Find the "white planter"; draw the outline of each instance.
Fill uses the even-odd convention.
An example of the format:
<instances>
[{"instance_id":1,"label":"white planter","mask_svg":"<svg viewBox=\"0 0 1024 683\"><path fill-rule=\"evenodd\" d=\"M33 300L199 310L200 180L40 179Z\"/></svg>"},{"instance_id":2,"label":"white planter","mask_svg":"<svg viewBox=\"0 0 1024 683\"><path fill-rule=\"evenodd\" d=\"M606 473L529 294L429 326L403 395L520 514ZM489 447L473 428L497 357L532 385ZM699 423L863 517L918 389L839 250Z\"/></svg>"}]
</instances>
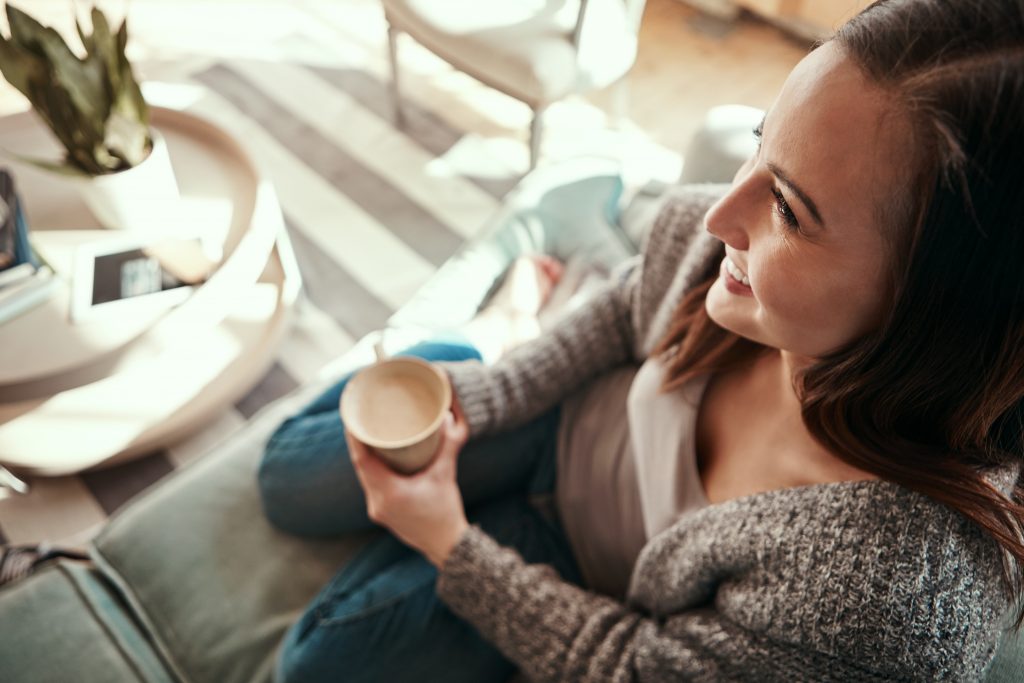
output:
<instances>
[{"instance_id":1,"label":"white planter","mask_svg":"<svg viewBox=\"0 0 1024 683\"><path fill-rule=\"evenodd\" d=\"M103 227L114 229L146 230L147 220L153 220L153 205L178 199L180 196L165 138L156 130L151 128L153 147L148 157L137 166L115 173L76 179L82 198Z\"/></svg>"}]
</instances>

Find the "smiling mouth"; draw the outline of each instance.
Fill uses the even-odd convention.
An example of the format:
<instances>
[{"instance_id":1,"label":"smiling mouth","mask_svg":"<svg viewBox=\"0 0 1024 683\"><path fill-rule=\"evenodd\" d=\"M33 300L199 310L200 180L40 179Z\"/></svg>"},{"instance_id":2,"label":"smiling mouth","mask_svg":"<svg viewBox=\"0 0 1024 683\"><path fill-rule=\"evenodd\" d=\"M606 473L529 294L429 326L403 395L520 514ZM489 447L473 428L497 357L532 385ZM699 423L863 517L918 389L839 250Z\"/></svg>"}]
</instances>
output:
<instances>
[{"instance_id":1,"label":"smiling mouth","mask_svg":"<svg viewBox=\"0 0 1024 683\"><path fill-rule=\"evenodd\" d=\"M728 272L735 280L748 287L750 286L750 282L749 278L735 263L732 259L726 256L724 261Z\"/></svg>"},{"instance_id":2,"label":"smiling mouth","mask_svg":"<svg viewBox=\"0 0 1024 683\"><path fill-rule=\"evenodd\" d=\"M744 284L741 280L737 279L731 272L731 266L735 266L727 258L723 260L720 270L727 290L735 295L753 297L753 291L749 284ZM749 283L749 278L744 277L747 281Z\"/></svg>"}]
</instances>

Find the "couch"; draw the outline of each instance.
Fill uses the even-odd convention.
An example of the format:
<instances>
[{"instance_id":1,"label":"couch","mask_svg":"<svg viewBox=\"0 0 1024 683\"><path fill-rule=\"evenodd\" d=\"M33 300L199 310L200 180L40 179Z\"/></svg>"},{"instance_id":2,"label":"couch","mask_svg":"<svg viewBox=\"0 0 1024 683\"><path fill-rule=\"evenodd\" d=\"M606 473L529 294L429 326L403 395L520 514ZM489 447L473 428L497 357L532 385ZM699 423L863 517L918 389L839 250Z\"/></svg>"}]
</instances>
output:
<instances>
[{"instance_id":1,"label":"couch","mask_svg":"<svg viewBox=\"0 0 1024 683\"><path fill-rule=\"evenodd\" d=\"M169 476L119 510L89 546L91 563L54 560L29 577L0 589L0 682L45 682L248 683L269 681L279 640L317 592L355 552L382 530L329 540L302 539L277 531L263 517L256 487L257 468L263 444L278 424L347 372L371 361L378 338L391 353L471 317L506 266L520 253L539 250L564 258L583 255L609 268L636 251L657 208L662 187L653 182L637 188L624 183L620 167L607 159L582 159L541 168L527 175L480 234L443 265L415 297L389 320L386 335L375 331L327 368L317 380L270 405L204 457ZM750 132L761 113L741 106L713 109L687 152L682 181L728 181L753 144ZM992 681L1024 681L1024 644L1009 636L987 678Z\"/></svg>"}]
</instances>

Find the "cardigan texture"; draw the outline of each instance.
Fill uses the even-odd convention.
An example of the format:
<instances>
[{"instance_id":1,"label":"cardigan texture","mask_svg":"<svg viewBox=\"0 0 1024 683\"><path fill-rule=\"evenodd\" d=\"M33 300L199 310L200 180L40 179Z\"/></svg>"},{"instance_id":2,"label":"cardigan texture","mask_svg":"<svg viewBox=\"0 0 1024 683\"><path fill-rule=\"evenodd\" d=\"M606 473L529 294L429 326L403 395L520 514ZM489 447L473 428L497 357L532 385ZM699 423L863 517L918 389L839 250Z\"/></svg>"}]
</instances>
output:
<instances>
[{"instance_id":1,"label":"cardigan texture","mask_svg":"<svg viewBox=\"0 0 1024 683\"><path fill-rule=\"evenodd\" d=\"M1002 586L999 547L962 515L930 498L887 481L873 480L792 487L738 498L690 512L646 543L634 567L624 602L564 582L548 564L526 564L515 550L500 546L475 524L462 536L438 574L437 594L454 612L472 624L532 681L658 682L673 681L978 681L993 657L1011 607ZM683 294L719 268L725 245L705 230L702 217L727 186L702 185L673 187L645 240L642 253L617 268L610 283L541 337L519 347L489 367L476 361L440 363L448 372L474 437L515 427L548 409L597 375L625 362L642 362L663 335ZM994 471L990 480L1007 493L1020 472L1017 467Z\"/></svg>"}]
</instances>

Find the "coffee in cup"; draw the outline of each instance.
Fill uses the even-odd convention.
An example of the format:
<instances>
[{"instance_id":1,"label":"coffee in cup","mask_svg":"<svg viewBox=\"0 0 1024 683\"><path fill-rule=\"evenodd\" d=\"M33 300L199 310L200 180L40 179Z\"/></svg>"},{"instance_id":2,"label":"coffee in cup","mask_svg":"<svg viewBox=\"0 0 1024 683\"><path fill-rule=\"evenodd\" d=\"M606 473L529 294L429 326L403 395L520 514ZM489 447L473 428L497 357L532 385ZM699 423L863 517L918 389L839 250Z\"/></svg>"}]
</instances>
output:
<instances>
[{"instance_id":1,"label":"coffee in cup","mask_svg":"<svg viewBox=\"0 0 1024 683\"><path fill-rule=\"evenodd\" d=\"M452 391L445 371L416 357L393 357L364 368L349 380L341 396L340 413L346 430L354 437L371 448L395 470L408 474L414 473L428 464L438 449L445 419L452 402Z\"/></svg>"}]
</instances>

